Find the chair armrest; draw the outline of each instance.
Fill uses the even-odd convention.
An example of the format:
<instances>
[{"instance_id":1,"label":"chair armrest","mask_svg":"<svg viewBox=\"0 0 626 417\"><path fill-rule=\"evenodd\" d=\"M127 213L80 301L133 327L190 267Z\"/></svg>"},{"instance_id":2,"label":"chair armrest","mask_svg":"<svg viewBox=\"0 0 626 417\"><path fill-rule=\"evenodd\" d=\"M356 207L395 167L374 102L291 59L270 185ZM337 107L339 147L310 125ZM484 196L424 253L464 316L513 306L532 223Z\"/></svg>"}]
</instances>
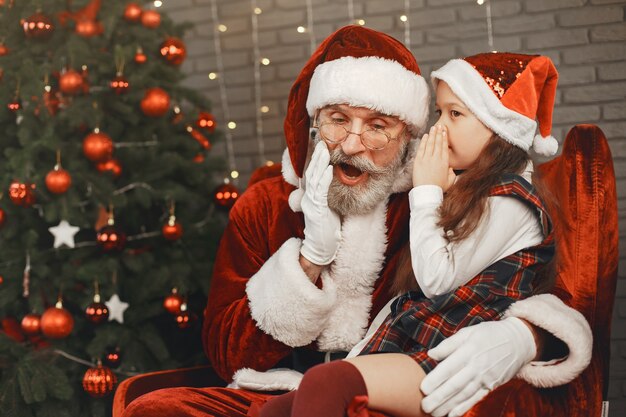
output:
<instances>
[{"instance_id":1,"label":"chair armrest","mask_svg":"<svg viewBox=\"0 0 626 417\"><path fill-rule=\"evenodd\" d=\"M113 405L113 417L120 417L125 408L135 399L145 394L158 389L178 387L209 387L213 386L218 387L224 387L226 384L214 371L210 366L199 366L199 367L176 369L136 375L121 382L116 390Z\"/></svg>"}]
</instances>

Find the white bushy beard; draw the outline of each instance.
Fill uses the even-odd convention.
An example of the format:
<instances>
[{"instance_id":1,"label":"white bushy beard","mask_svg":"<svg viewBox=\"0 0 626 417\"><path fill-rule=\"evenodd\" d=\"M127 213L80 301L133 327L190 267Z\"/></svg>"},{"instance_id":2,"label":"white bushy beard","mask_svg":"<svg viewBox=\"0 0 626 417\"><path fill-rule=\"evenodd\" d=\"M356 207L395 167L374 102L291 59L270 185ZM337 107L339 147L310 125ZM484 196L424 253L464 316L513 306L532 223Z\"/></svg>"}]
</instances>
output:
<instances>
[{"instance_id":1,"label":"white bushy beard","mask_svg":"<svg viewBox=\"0 0 626 417\"><path fill-rule=\"evenodd\" d=\"M392 185L404 164L408 145L408 141L402 139L396 158L384 167L379 167L369 160L359 156L347 156L339 146L330 151L330 164L335 165L342 163L348 163L369 174L369 178L362 184L351 186L341 183L337 178L333 177L328 193L328 204L330 208L342 216L364 214L369 212L391 194Z\"/></svg>"}]
</instances>

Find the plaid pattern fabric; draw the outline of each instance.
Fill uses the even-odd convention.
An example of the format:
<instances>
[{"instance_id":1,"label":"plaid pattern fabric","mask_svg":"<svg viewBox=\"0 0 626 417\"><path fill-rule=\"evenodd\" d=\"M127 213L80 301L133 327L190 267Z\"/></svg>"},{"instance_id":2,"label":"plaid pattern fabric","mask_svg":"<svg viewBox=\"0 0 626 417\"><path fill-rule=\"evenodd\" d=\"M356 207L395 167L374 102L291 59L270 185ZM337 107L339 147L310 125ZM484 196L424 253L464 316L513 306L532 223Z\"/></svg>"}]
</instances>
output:
<instances>
[{"instance_id":1,"label":"plaid pattern fabric","mask_svg":"<svg viewBox=\"0 0 626 417\"><path fill-rule=\"evenodd\" d=\"M370 340L360 354L368 354L382 352L402 352L410 354L428 374L438 363L427 356L426 352L462 328L485 321L500 319L508 307L516 301L531 296L538 283L537 271L551 260L554 254L554 240L551 222L543 204L531 184L518 175L506 175L490 192L490 196L511 196L519 199L535 209L541 224L545 238L539 245L519 251L492 264L466 284L451 292L429 299L420 291L412 291L401 296L392 304L391 313Z\"/></svg>"}]
</instances>

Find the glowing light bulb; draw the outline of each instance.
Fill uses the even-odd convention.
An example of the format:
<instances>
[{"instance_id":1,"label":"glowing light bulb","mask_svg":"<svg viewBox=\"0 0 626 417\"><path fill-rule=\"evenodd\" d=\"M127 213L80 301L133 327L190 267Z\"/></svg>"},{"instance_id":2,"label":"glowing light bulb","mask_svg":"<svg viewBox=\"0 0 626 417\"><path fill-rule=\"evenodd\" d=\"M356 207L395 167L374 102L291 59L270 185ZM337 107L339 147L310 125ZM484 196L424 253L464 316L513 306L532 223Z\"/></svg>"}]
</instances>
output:
<instances>
[{"instance_id":1,"label":"glowing light bulb","mask_svg":"<svg viewBox=\"0 0 626 417\"><path fill-rule=\"evenodd\" d=\"M402 15L401 14L400 19L403 22L407 22L408 20L407 16L406 15Z\"/></svg>"},{"instance_id":2,"label":"glowing light bulb","mask_svg":"<svg viewBox=\"0 0 626 417\"><path fill-rule=\"evenodd\" d=\"M254 12L256 15L260 15L262 13L262 9L258 7L257 6L254 10Z\"/></svg>"},{"instance_id":3,"label":"glowing light bulb","mask_svg":"<svg viewBox=\"0 0 626 417\"><path fill-rule=\"evenodd\" d=\"M260 111L263 113L268 113L270 109L269 110L269 106L263 105L265 106L261 106Z\"/></svg>"},{"instance_id":4,"label":"glowing light bulb","mask_svg":"<svg viewBox=\"0 0 626 417\"><path fill-rule=\"evenodd\" d=\"M269 58L262 58L261 60L261 64L265 65L265 66L269 65L271 61L270 60Z\"/></svg>"},{"instance_id":5,"label":"glowing light bulb","mask_svg":"<svg viewBox=\"0 0 626 417\"><path fill-rule=\"evenodd\" d=\"M229 129L233 130L234 129L235 129L237 125L236 124L234 121L229 121L227 125Z\"/></svg>"},{"instance_id":6,"label":"glowing light bulb","mask_svg":"<svg viewBox=\"0 0 626 417\"><path fill-rule=\"evenodd\" d=\"M211 72L208 74L208 78L212 80L214 80L218 77L217 73L213 72Z\"/></svg>"},{"instance_id":7,"label":"glowing light bulb","mask_svg":"<svg viewBox=\"0 0 626 417\"><path fill-rule=\"evenodd\" d=\"M297 32L299 33L303 33L306 32L306 28L302 26L298 26L297 28Z\"/></svg>"},{"instance_id":8,"label":"glowing light bulb","mask_svg":"<svg viewBox=\"0 0 626 417\"><path fill-rule=\"evenodd\" d=\"M238 178L239 174L240 173L236 170L232 170L230 174L233 179L234 179Z\"/></svg>"},{"instance_id":9,"label":"glowing light bulb","mask_svg":"<svg viewBox=\"0 0 626 417\"><path fill-rule=\"evenodd\" d=\"M218 25L218 30L221 32L226 32L228 29L226 25L222 24Z\"/></svg>"}]
</instances>

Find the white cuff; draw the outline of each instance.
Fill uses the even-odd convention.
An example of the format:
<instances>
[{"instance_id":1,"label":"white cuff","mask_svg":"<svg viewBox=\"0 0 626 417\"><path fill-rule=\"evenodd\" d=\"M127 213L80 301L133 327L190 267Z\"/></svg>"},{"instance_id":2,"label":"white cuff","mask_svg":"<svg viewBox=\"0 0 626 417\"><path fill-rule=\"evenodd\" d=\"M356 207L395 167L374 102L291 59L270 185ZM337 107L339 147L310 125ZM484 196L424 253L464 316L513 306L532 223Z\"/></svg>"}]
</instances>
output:
<instances>
[{"instance_id":1,"label":"white cuff","mask_svg":"<svg viewBox=\"0 0 626 417\"><path fill-rule=\"evenodd\" d=\"M568 383L578 376L589 364L591 357L593 340L591 330L586 320L582 314L566 305L558 298L551 294L541 294L517 302L511 305L503 317L516 317L527 321L536 326L546 330L564 342L569 347L569 355L560 363L552 364L553 361L547 362L532 362L522 367L517 376L535 386L542 388L554 387Z\"/></svg>"},{"instance_id":2,"label":"white cuff","mask_svg":"<svg viewBox=\"0 0 626 417\"><path fill-rule=\"evenodd\" d=\"M284 243L279 250L270 257L256 274L249 279L246 288L251 314L260 329L286 345L295 347L308 345L317 338L324 326L336 300L336 289L334 283L330 280L323 280L323 289L317 288L303 271L299 262L301 239L291 238Z\"/></svg>"},{"instance_id":3,"label":"white cuff","mask_svg":"<svg viewBox=\"0 0 626 417\"><path fill-rule=\"evenodd\" d=\"M409 202L411 210L423 207L439 206L443 200L443 192L442 188L436 185L421 185L411 189L409 193Z\"/></svg>"},{"instance_id":4,"label":"white cuff","mask_svg":"<svg viewBox=\"0 0 626 417\"><path fill-rule=\"evenodd\" d=\"M262 372L257 371L249 368L242 368L235 373L233 377L233 381L227 388L244 389L255 391L276 391L281 390L288 391L292 391L297 389L302 379L303 374L294 370L283 368L277 368Z\"/></svg>"}]
</instances>

